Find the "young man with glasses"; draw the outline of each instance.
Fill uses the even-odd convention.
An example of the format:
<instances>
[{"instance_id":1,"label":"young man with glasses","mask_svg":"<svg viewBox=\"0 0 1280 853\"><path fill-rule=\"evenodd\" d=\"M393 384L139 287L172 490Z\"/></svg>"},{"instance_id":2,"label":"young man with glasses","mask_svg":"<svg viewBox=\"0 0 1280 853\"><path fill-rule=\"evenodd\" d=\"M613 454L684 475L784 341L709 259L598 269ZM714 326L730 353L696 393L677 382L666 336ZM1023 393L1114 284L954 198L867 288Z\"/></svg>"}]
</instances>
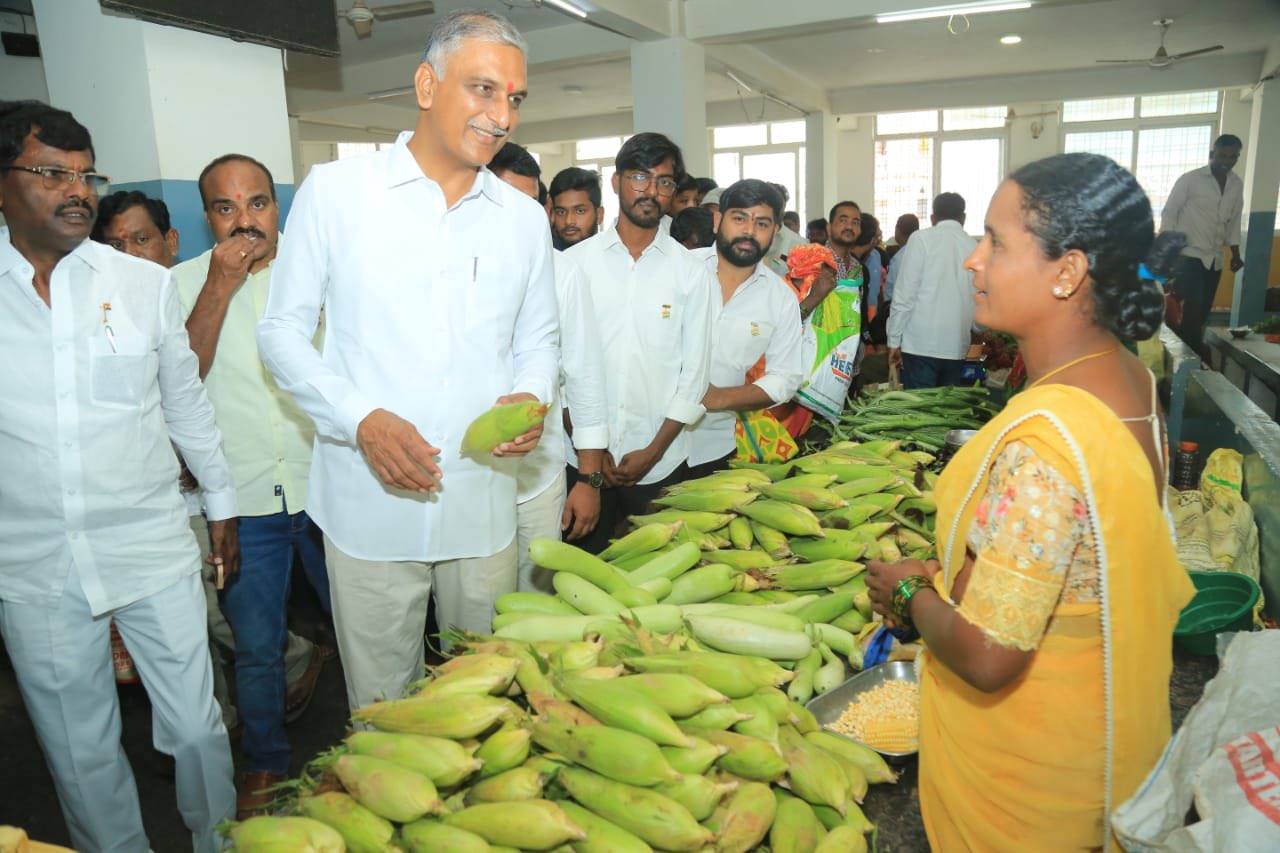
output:
<instances>
[{"instance_id":1,"label":"young man with glasses","mask_svg":"<svg viewBox=\"0 0 1280 853\"><path fill-rule=\"evenodd\" d=\"M152 700L155 746L175 759L177 802L198 853L222 849L213 828L233 813L232 757L213 691L199 555L178 485L176 446L204 487L213 555L231 578L239 569L236 491L181 317L177 294L168 270L88 240L106 178L94 171L91 135L68 113L37 102L0 103L0 201L8 226L0 229L0 310L6 318L0 360L8 368L0 426L0 629L34 728L44 751L74 847L81 850L147 850L135 781L120 743L121 723L110 652L109 623L114 619Z\"/></svg>"},{"instance_id":2,"label":"young man with glasses","mask_svg":"<svg viewBox=\"0 0 1280 853\"><path fill-rule=\"evenodd\" d=\"M696 422L704 412L701 401L707 387L712 308L712 286L694 258L659 227L666 205L685 173L680 148L660 133L639 133L627 140L616 157L612 188L619 198L621 214L615 226L568 249L563 256L578 266L588 284L604 356L610 443L602 471L583 470L571 456L570 479L603 486L600 521L582 546L595 552L603 549L620 521L643 510L662 488L683 478L689 446L687 425Z\"/></svg>"}]
</instances>

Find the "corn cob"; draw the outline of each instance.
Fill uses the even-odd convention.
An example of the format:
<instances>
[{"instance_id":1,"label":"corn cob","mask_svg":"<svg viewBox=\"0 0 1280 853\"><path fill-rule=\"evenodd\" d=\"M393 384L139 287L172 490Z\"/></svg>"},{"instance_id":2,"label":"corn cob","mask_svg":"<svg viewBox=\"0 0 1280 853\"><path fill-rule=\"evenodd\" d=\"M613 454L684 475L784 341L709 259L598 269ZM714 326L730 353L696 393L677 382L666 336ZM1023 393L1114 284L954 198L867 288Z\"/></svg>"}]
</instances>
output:
<instances>
[{"instance_id":1,"label":"corn cob","mask_svg":"<svg viewBox=\"0 0 1280 853\"><path fill-rule=\"evenodd\" d=\"M630 585L624 574L598 557L570 544L544 537L533 539L529 547L530 558L538 565L556 572L575 575L610 593Z\"/></svg>"},{"instance_id":2,"label":"corn cob","mask_svg":"<svg viewBox=\"0 0 1280 853\"><path fill-rule=\"evenodd\" d=\"M828 830L834 829L839 826L848 826L864 834L870 833L875 827L867 818L857 803L850 801L847 805L847 812L842 816L836 810L821 806L813 807L814 813Z\"/></svg>"},{"instance_id":3,"label":"corn cob","mask_svg":"<svg viewBox=\"0 0 1280 853\"><path fill-rule=\"evenodd\" d=\"M804 704L791 700L790 707L794 721L793 726L802 734L806 734L820 730L820 725L815 717Z\"/></svg>"},{"instance_id":4,"label":"corn cob","mask_svg":"<svg viewBox=\"0 0 1280 853\"><path fill-rule=\"evenodd\" d=\"M550 663L555 669L565 672L579 671L596 666L603 648L603 643L597 640L592 642L583 641L558 644L550 656Z\"/></svg>"},{"instance_id":5,"label":"corn cob","mask_svg":"<svg viewBox=\"0 0 1280 853\"><path fill-rule=\"evenodd\" d=\"M657 745L643 736L626 730L604 726L571 727L538 718L533 725L534 737L539 746L615 781L645 787L676 780L681 774L671 767Z\"/></svg>"},{"instance_id":6,"label":"corn cob","mask_svg":"<svg viewBox=\"0 0 1280 853\"><path fill-rule=\"evenodd\" d=\"M543 798L505 803L482 803L471 806L442 818L446 824L463 829L483 838L492 845L515 846L528 850L549 850L569 841L585 840L586 831L574 822L557 804Z\"/></svg>"},{"instance_id":7,"label":"corn cob","mask_svg":"<svg viewBox=\"0 0 1280 853\"><path fill-rule=\"evenodd\" d=\"M337 830L317 820L306 817L289 817L257 816L236 824L229 830L234 849L240 853L341 853L346 850L345 842Z\"/></svg>"},{"instance_id":8,"label":"corn cob","mask_svg":"<svg viewBox=\"0 0 1280 853\"><path fill-rule=\"evenodd\" d=\"M629 573L644 565L658 556L673 549L676 543L672 542L655 551L617 559L610 562L612 566L623 572Z\"/></svg>"},{"instance_id":9,"label":"corn cob","mask_svg":"<svg viewBox=\"0 0 1280 853\"><path fill-rule=\"evenodd\" d=\"M689 746L689 739L675 724L671 717L656 704L639 693L613 681L594 681L566 675L555 678L556 685L577 704L606 724L640 734L661 745Z\"/></svg>"},{"instance_id":10,"label":"corn cob","mask_svg":"<svg viewBox=\"0 0 1280 853\"><path fill-rule=\"evenodd\" d=\"M366 731L357 731L347 736L345 743L351 752L390 761L425 776L439 787L454 787L482 767L482 762L470 754L453 740L421 735Z\"/></svg>"},{"instance_id":11,"label":"corn cob","mask_svg":"<svg viewBox=\"0 0 1280 853\"><path fill-rule=\"evenodd\" d=\"M841 483L850 483L862 479L882 480L888 476L897 476L885 468L882 461L878 464L871 464L867 462L852 461L847 457L841 457L835 454L818 459L808 464L807 471L811 473L831 474L836 476Z\"/></svg>"},{"instance_id":12,"label":"corn cob","mask_svg":"<svg viewBox=\"0 0 1280 853\"><path fill-rule=\"evenodd\" d=\"M536 713L550 721L558 724L577 727L588 726L602 726L603 723L580 708L565 700L548 694L535 691L527 694L529 703Z\"/></svg>"},{"instance_id":13,"label":"corn cob","mask_svg":"<svg viewBox=\"0 0 1280 853\"><path fill-rule=\"evenodd\" d=\"M518 708L507 700L485 695L471 694L461 694L437 698L412 698L375 703L356 710L352 716L354 721L366 723L382 731L403 732L449 738L464 738L476 736L499 721L518 714Z\"/></svg>"},{"instance_id":14,"label":"corn cob","mask_svg":"<svg viewBox=\"0 0 1280 853\"><path fill-rule=\"evenodd\" d=\"M730 703L709 706L694 714L678 720L677 725L686 733L695 732L700 729L727 730L742 721L750 718L749 714L743 712L734 705Z\"/></svg>"},{"instance_id":15,"label":"corn cob","mask_svg":"<svg viewBox=\"0 0 1280 853\"><path fill-rule=\"evenodd\" d=\"M673 581L700 561L702 554L698 546L691 543L683 543L671 551L662 554L628 574L628 581L634 586L659 578L664 578Z\"/></svg>"},{"instance_id":16,"label":"corn cob","mask_svg":"<svg viewBox=\"0 0 1280 853\"><path fill-rule=\"evenodd\" d=\"M887 562L899 562L902 558L902 553L895 540L891 537L885 536L877 540L881 553L880 560Z\"/></svg>"},{"instance_id":17,"label":"corn cob","mask_svg":"<svg viewBox=\"0 0 1280 853\"><path fill-rule=\"evenodd\" d=\"M733 705L745 718L733 724L732 728L737 733L762 739L778 747L778 722L770 712L765 701L757 694L733 700Z\"/></svg>"},{"instance_id":18,"label":"corn cob","mask_svg":"<svg viewBox=\"0 0 1280 853\"><path fill-rule=\"evenodd\" d=\"M483 763L480 775L481 779L499 774L521 765L528 758L531 734L528 729L508 723L484 740L474 756Z\"/></svg>"},{"instance_id":19,"label":"corn cob","mask_svg":"<svg viewBox=\"0 0 1280 853\"><path fill-rule=\"evenodd\" d=\"M472 666L432 677L417 683L420 688L418 695L440 697L465 693L499 694L507 691L520 665L520 661L497 655L489 655Z\"/></svg>"},{"instance_id":20,"label":"corn cob","mask_svg":"<svg viewBox=\"0 0 1280 853\"><path fill-rule=\"evenodd\" d=\"M759 496L755 491L718 491L687 492L661 497L653 502L659 505L686 511L713 512L721 512L740 511L742 507L756 500Z\"/></svg>"},{"instance_id":21,"label":"corn cob","mask_svg":"<svg viewBox=\"0 0 1280 853\"><path fill-rule=\"evenodd\" d=\"M445 808L434 785L427 777L392 762L364 755L347 754L339 757L333 764L333 771L354 799L374 813L390 820L403 823L419 819L425 815L440 813Z\"/></svg>"},{"instance_id":22,"label":"corn cob","mask_svg":"<svg viewBox=\"0 0 1280 853\"><path fill-rule=\"evenodd\" d=\"M818 519L813 512L805 507L777 500L763 500L737 508L738 512L773 528L789 535L824 537L825 533Z\"/></svg>"},{"instance_id":23,"label":"corn cob","mask_svg":"<svg viewBox=\"0 0 1280 853\"><path fill-rule=\"evenodd\" d=\"M814 853L866 853L868 848L865 836L860 832L852 827L846 826L840 826L831 831L816 847Z\"/></svg>"},{"instance_id":24,"label":"corn cob","mask_svg":"<svg viewBox=\"0 0 1280 853\"><path fill-rule=\"evenodd\" d=\"M461 449L463 454L488 454L501 444L512 440L528 431L543 421L549 409L549 405L533 401L521 401L493 407L473 420L464 433Z\"/></svg>"},{"instance_id":25,"label":"corn cob","mask_svg":"<svg viewBox=\"0 0 1280 853\"><path fill-rule=\"evenodd\" d=\"M851 804L855 806L863 802L869 787L869 783L864 772L860 768L841 756L827 751L827 754L839 764L844 774L847 787L847 791Z\"/></svg>"},{"instance_id":26,"label":"corn cob","mask_svg":"<svg viewBox=\"0 0 1280 853\"><path fill-rule=\"evenodd\" d=\"M750 607L755 608L770 603L759 595L760 590L749 592L735 590L713 599L708 603L729 605L742 608Z\"/></svg>"},{"instance_id":27,"label":"corn cob","mask_svg":"<svg viewBox=\"0 0 1280 853\"><path fill-rule=\"evenodd\" d=\"M796 615L803 623L829 623L836 619L853 608L852 593L831 593L810 600L805 606L796 611Z\"/></svg>"},{"instance_id":28,"label":"corn cob","mask_svg":"<svg viewBox=\"0 0 1280 853\"><path fill-rule=\"evenodd\" d=\"M774 853L813 853L821 839L825 831L809 804L776 788L772 791L777 800L777 807L774 820L769 832L770 850Z\"/></svg>"},{"instance_id":29,"label":"corn cob","mask_svg":"<svg viewBox=\"0 0 1280 853\"><path fill-rule=\"evenodd\" d=\"M807 655L812 645L805 632L780 629L711 614L691 617L686 620L693 635L700 642L717 650L742 655L754 655L781 660L798 660Z\"/></svg>"},{"instance_id":30,"label":"corn cob","mask_svg":"<svg viewBox=\"0 0 1280 853\"><path fill-rule=\"evenodd\" d=\"M728 534L733 548L741 550L749 550L753 543L753 536L749 519L738 517L731 521L728 527Z\"/></svg>"},{"instance_id":31,"label":"corn cob","mask_svg":"<svg viewBox=\"0 0 1280 853\"><path fill-rule=\"evenodd\" d=\"M716 564L702 567L688 572L673 580L671 592L665 600L666 603L679 605L705 602L734 590L737 582L738 572L726 565Z\"/></svg>"},{"instance_id":32,"label":"corn cob","mask_svg":"<svg viewBox=\"0 0 1280 853\"><path fill-rule=\"evenodd\" d=\"M762 551L753 551L717 550L708 552L704 556L708 563L727 565L739 571L744 571L769 567L777 564L774 558Z\"/></svg>"},{"instance_id":33,"label":"corn cob","mask_svg":"<svg viewBox=\"0 0 1280 853\"><path fill-rule=\"evenodd\" d=\"M656 551L669 543L683 524L678 522L656 523L642 525L616 540L607 548L599 554L599 559L611 562L618 559Z\"/></svg>"},{"instance_id":34,"label":"corn cob","mask_svg":"<svg viewBox=\"0 0 1280 853\"><path fill-rule=\"evenodd\" d=\"M685 807L696 821L703 821L710 817L724 797L737 789L738 785L737 781L718 782L702 775L685 774L677 781L663 783L654 787L654 791L667 797Z\"/></svg>"},{"instance_id":35,"label":"corn cob","mask_svg":"<svg viewBox=\"0 0 1280 853\"><path fill-rule=\"evenodd\" d=\"M875 469L880 472L871 476L852 479L834 486L830 489L844 499L851 502L861 496L881 492L894 487L903 482L901 478L890 472L883 472L883 469Z\"/></svg>"},{"instance_id":36,"label":"corn cob","mask_svg":"<svg viewBox=\"0 0 1280 853\"><path fill-rule=\"evenodd\" d=\"M771 557L776 560L785 560L793 555L786 534L758 521L751 520L749 524L755 542Z\"/></svg>"},{"instance_id":37,"label":"corn cob","mask_svg":"<svg viewBox=\"0 0 1280 853\"><path fill-rule=\"evenodd\" d=\"M673 484L665 488L663 494L668 496L688 493L718 491L731 491L744 492L750 490L750 484L746 481L739 480L719 479L712 477L705 477Z\"/></svg>"},{"instance_id":38,"label":"corn cob","mask_svg":"<svg viewBox=\"0 0 1280 853\"><path fill-rule=\"evenodd\" d=\"M851 501L850 506L867 506L874 507L880 512L888 512L896 508L904 498L900 495L885 493L877 493L862 496Z\"/></svg>"},{"instance_id":39,"label":"corn cob","mask_svg":"<svg viewBox=\"0 0 1280 853\"><path fill-rule=\"evenodd\" d=\"M651 673L619 677L618 683L648 698L673 717L688 717L709 706L729 702L728 698L692 676L678 673Z\"/></svg>"},{"instance_id":40,"label":"corn cob","mask_svg":"<svg viewBox=\"0 0 1280 853\"><path fill-rule=\"evenodd\" d=\"M632 833L651 845L669 851L697 851L713 840L711 833L696 822L684 806L649 789L619 783L585 770L567 767L561 770L560 781L572 798L596 814Z\"/></svg>"},{"instance_id":41,"label":"corn cob","mask_svg":"<svg viewBox=\"0 0 1280 853\"><path fill-rule=\"evenodd\" d=\"M721 820L716 850L720 853L744 853L753 849L763 841L775 819L777 802L768 785L756 782L746 782L741 784L730 800Z\"/></svg>"},{"instance_id":42,"label":"corn cob","mask_svg":"<svg viewBox=\"0 0 1280 853\"><path fill-rule=\"evenodd\" d=\"M830 489L797 485L792 481L784 481L776 484L760 485L756 487L759 492L769 498L803 506L812 510L832 510L846 505L846 500Z\"/></svg>"},{"instance_id":43,"label":"corn cob","mask_svg":"<svg viewBox=\"0 0 1280 853\"><path fill-rule=\"evenodd\" d=\"M729 464L731 469L740 470L754 470L762 472L773 481L782 480L791 474L795 467L794 462L778 463L753 463L734 459Z\"/></svg>"},{"instance_id":44,"label":"corn cob","mask_svg":"<svg viewBox=\"0 0 1280 853\"><path fill-rule=\"evenodd\" d=\"M700 532L708 532L720 529L728 525L734 516L732 513L720 512L666 510L661 510L650 514L628 516L628 521L637 526L654 523L670 523L679 522L685 526Z\"/></svg>"},{"instance_id":45,"label":"corn cob","mask_svg":"<svg viewBox=\"0 0 1280 853\"><path fill-rule=\"evenodd\" d=\"M867 619L857 609L850 609L845 613L831 621L829 624L842 630L855 634L863 628L867 624Z\"/></svg>"},{"instance_id":46,"label":"corn cob","mask_svg":"<svg viewBox=\"0 0 1280 853\"><path fill-rule=\"evenodd\" d=\"M564 800L558 804L572 820L586 831L588 838L572 843L573 853L652 853L652 848L645 842L630 832L569 800Z\"/></svg>"},{"instance_id":47,"label":"corn cob","mask_svg":"<svg viewBox=\"0 0 1280 853\"><path fill-rule=\"evenodd\" d=\"M729 654L710 652L675 652L628 658L625 662L629 668L642 672L680 672L693 676L718 692L732 699L748 695L763 687L776 686L791 680L792 674L776 667L765 667L758 665L764 662Z\"/></svg>"},{"instance_id":48,"label":"corn cob","mask_svg":"<svg viewBox=\"0 0 1280 853\"><path fill-rule=\"evenodd\" d=\"M897 775L888 766L880 755L872 749L849 739L823 731L809 732L804 737L815 745L844 758L857 766L871 783L897 782Z\"/></svg>"},{"instance_id":49,"label":"corn cob","mask_svg":"<svg viewBox=\"0 0 1280 853\"><path fill-rule=\"evenodd\" d=\"M717 767L721 770L752 781L771 782L786 774L787 764L779 747L759 738L726 731L698 730L695 735L716 745L726 747L728 751L717 760Z\"/></svg>"},{"instance_id":50,"label":"corn cob","mask_svg":"<svg viewBox=\"0 0 1280 853\"><path fill-rule=\"evenodd\" d=\"M554 597L539 593L525 592L512 592L500 596L495 602L495 609L497 613L502 614L514 612L525 612L549 615L577 615L579 612L563 601Z\"/></svg>"},{"instance_id":51,"label":"corn cob","mask_svg":"<svg viewBox=\"0 0 1280 853\"><path fill-rule=\"evenodd\" d=\"M660 752L674 770L684 774L705 774L720 756L727 752L727 748L712 744L700 738L691 737L692 747L660 747Z\"/></svg>"},{"instance_id":52,"label":"corn cob","mask_svg":"<svg viewBox=\"0 0 1280 853\"><path fill-rule=\"evenodd\" d=\"M531 767L521 765L476 782L466 793L466 804L471 805L482 802L507 802L534 799L541 797L548 776Z\"/></svg>"},{"instance_id":53,"label":"corn cob","mask_svg":"<svg viewBox=\"0 0 1280 853\"><path fill-rule=\"evenodd\" d=\"M808 590L835 587L846 582L862 572L866 566L858 562L838 560L824 560L816 562L769 568L763 572L776 587L789 590Z\"/></svg>"},{"instance_id":54,"label":"corn cob","mask_svg":"<svg viewBox=\"0 0 1280 853\"><path fill-rule=\"evenodd\" d=\"M300 797L296 804L303 815L319 821L337 830L341 835L349 853L379 853L393 849L390 845L395 829L390 822L372 812L344 793L330 791L310 796Z\"/></svg>"},{"instance_id":55,"label":"corn cob","mask_svg":"<svg viewBox=\"0 0 1280 853\"><path fill-rule=\"evenodd\" d=\"M828 806L843 814L846 809L847 793L847 782L844 772L834 758L809 742L792 727L784 725L779 734L788 768L787 773L789 786L794 794L809 803Z\"/></svg>"},{"instance_id":56,"label":"corn cob","mask_svg":"<svg viewBox=\"0 0 1280 853\"><path fill-rule=\"evenodd\" d=\"M852 530L882 512L878 507L864 504L852 504L843 508L824 513L819 521L824 527L839 530Z\"/></svg>"},{"instance_id":57,"label":"corn cob","mask_svg":"<svg viewBox=\"0 0 1280 853\"><path fill-rule=\"evenodd\" d=\"M489 853L492 849L488 842L480 836L435 820L420 820L401 827L401 838L407 847L408 853Z\"/></svg>"}]
</instances>

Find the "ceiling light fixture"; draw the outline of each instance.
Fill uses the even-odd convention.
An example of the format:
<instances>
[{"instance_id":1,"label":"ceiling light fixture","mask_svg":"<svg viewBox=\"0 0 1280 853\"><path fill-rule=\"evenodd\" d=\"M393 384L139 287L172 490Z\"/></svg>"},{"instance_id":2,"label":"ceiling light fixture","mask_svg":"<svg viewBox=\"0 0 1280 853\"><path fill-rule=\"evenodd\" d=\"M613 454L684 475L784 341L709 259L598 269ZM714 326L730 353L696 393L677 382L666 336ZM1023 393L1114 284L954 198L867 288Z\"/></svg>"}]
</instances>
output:
<instances>
[{"instance_id":1,"label":"ceiling light fixture","mask_svg":"<svg viewBox=\"0 0 1280 853\"><path fill-rule=\"evenodd\" d=\"M588 13L568 0L539 0L540 5L548 5L567 13L583 19L588 18Z\"/></svg>"},{"instance_id":2,"label":"ceiling light fixture","mask_svg":"<svg viewBox=\"0 0 1280 853\"><path fill-rule=\"evenodd\" d=\"M1008 34L1000 37L1000 43L1004 45L1016 45L1022 43L1022 37L1017 34Z\"/></svg>"},{"instance_id":3,"label":"ceiling light fixture","mask_svg":"<svg viewBox=\"0 0 1280 853\"><path fill-rule=\"evenodd\" d=\"M948 17L959 15L970 15L1027 9L1034 4L1029 0L1020 0L1017 2L975 3L950 5L877 15L875 19L877 23L890 23Z\"/></svg>"},{"instance_id":4,"label":"ceiling light fixture","mask_svg":"<svg viewBox=\"0 0 1280 853\"><path fill-rule=\"evenodd\" d=\"M725 69L726 76L730 79L739 87L749 93L753 93L754 89L733 72L731 69Z\"/></svg>"}]
</instances>

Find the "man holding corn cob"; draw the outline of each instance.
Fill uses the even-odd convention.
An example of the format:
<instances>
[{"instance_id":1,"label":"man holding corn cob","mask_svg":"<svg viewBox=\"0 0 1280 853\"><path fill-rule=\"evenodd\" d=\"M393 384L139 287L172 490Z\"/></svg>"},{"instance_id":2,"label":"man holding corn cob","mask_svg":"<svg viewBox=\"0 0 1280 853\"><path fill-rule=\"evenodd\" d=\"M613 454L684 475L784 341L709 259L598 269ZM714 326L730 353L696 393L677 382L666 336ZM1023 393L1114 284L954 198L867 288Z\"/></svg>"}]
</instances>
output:
<instances>
[{"instance_id":1,"label":"man holding corn cob","mask_svg":"<svg viewBox=\"0 0 1280 853\"><path fill-rule=\"evenodd\" d=\"M336 631L352 708L401 693L406 683L422 675L426 603L434 590L441 625L488 632L495 597L515 587L516 459L537 446L541 424L487 454L463 456L460 446L468 424L496 403L551 399L557 370L557 311L546 212L484 168L516 126L526 90L525 41L502 16L482 10L444 14L433 29L413 84L420 112L417 125L389 150L315 167L295 198L259 334L260 352L279 384L315 422L317 434L307 510L324 531ZM327 337L323 355L310 344L323 306Z\"/></svg>"},{"instance_id":2,"label":"man holding corn cob","mask_svg":"<svg viewBox=\"0 0 1280 853\"><path fill-rule=\"evenodd\" d=\"M691 432L689 457L690 477L702 477L725 466L736 451L735 425L738 413L753 412L789 401L803 380L801 353L802 325L799 305L792 290L762 263L766 248L775 238L783 208L782 197L772 185L751 178L731 185L721 196L722 215L714 248L695 250L707 274L719 287L713 287L713 323L710 383L702 402L708 412Z\"/></svg>"},{"instance_id":3,"label":"man holding corn cob","mask_svg":"<svg viewBox=\"0 0 1280 853\"><path fill-rule=\"evenodd\" d=\"M689 450L687 426L702 417L708 372L713 288L695 259L659 227L666 201L674 192L685 170L679 147L660 133L640 133L629 138L616 155L613 189L619 196L621 213L615 226L570 248L563 257L580 268L587 282L604 353L609 447L604 459L600 522L582 547L597 553L605 547L617 523L627 515L641 513L662 488L682 478ZM573 477L591 473L581 458L571 461Z\"/></svg>"},{"instance_id":4,"label":"man holding corn cob","mask_svg":"<svg viewBox=\"0 0 1280 853\"><path fill-rule=\"evenodd\" d=\"M11 370L0 415L0 543L0 630L54 782L73 845L86 852L148 849L135 782L120 742L121 721L111 662L109 625L113 620L133 656L153 705L156 747L175 759L177 801L198 852L216 850L214 827L234 811L231 753L213 691L199 555L179 489L175 444L204 487L213 555L234 576L239 562L236 494L219 433L187 339L173 282L165 268L88 240L106 178L95 171L91 135L70 114L36 102L0 103L0 201L9 227L0 228L0 304L10 324L0 342L0 357Z\"/></svg>"}]
</instances>

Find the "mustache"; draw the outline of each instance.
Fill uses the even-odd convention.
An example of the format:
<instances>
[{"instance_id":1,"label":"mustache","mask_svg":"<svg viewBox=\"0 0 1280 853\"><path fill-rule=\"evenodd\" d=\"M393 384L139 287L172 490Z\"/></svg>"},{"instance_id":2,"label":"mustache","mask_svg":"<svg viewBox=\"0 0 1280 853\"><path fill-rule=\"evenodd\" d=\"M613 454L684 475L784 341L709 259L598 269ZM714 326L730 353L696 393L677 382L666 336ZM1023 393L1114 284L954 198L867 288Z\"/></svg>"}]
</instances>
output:
<instances>
[{"instance_id":1,"label":"mustache","mask_svg":"<svg viewBox=\"0 0 1280 853\"><path fill-rule=\"evenodd\" d=\"M752 248L756 251L762 251L762 246L760 242L751 237L741 237L732 241L730 245L735 248L741 246L748 246Z\"/></svg>"},{"instance_id":2,"label":"mustache","mask_svg":"<svg viewBox=\"0 0 1280 853\"><path fill-rule=\"evenodd\" d=\"M242 235L255 237L259 239L266 239L266 234L257 228L251 227L237 228L230 232L231 237Z\"/></svg>"},{"instance_id":3,"label":"mustache","mask_svg":"<svg viewBox=\"0 0 1280 853\"><path fill-rule=\"evenodd\" d=\"M508 136L509 130L495 126L485 126L475 121L471 121L467 124L472 128L484 133L491 135L497 138L502 138Z\"/></svg>"},{"instance_id":4,"label":"mustache","mask_svg":"<svg viewBox=\"0 0 1280 853\"><path fill-rule=\"evenodd\" d=\"M94 215L94 208L90 203L84 200L75 198L56 207L54 212L56 216L68 211L83 211L91 217Z\"/></svg>"}]
</instances>

